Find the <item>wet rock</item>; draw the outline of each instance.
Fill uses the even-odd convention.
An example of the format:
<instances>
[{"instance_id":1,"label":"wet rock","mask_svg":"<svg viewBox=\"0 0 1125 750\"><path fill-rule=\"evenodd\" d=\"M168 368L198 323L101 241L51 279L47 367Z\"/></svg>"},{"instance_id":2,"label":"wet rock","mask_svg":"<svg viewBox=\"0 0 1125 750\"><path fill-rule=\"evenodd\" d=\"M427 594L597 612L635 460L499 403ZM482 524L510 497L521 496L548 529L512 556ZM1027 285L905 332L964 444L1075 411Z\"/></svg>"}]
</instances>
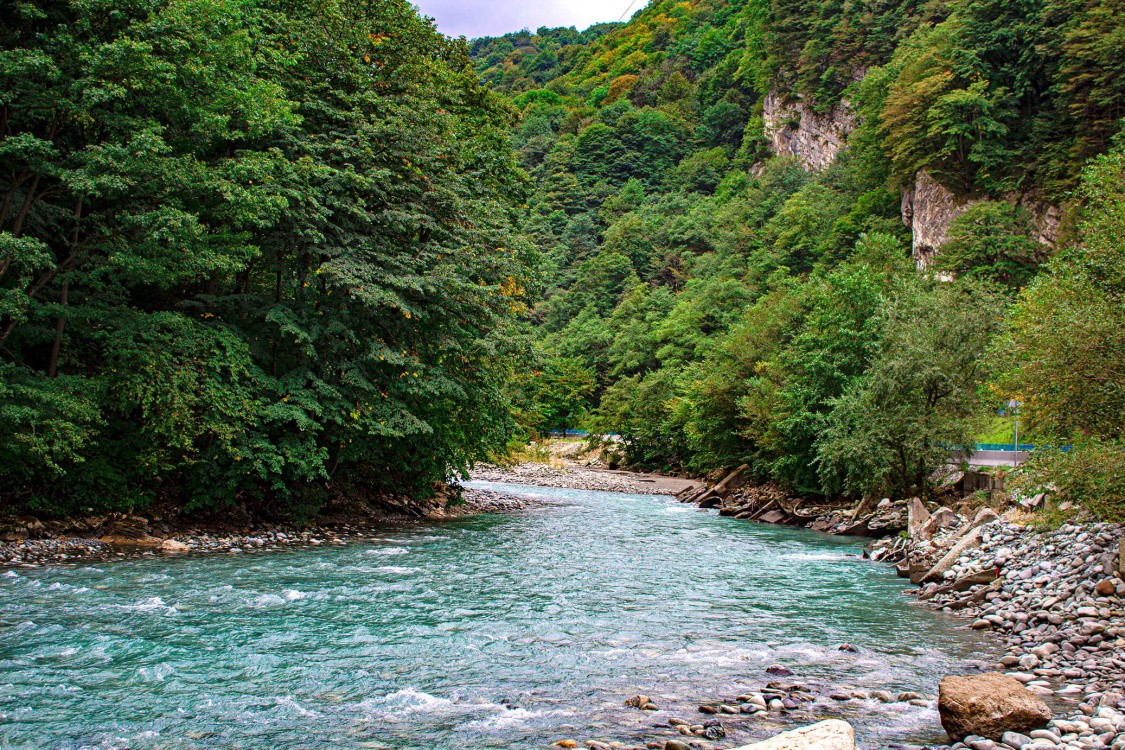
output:
<instances>
[{"instance_id":1,"label":"wet rock","mask_svg":"<svg viewBox=\"0 0 1125 750\"><path fill-rule=\"evenodd\" d=\"M779 665L771 665L766 668L765 673L776 676L790 676L794 675L794 672L786 667Z\"/></svg>"},{"instance_id":2,"label":"wet rock","mask_svg":"<svg viewBox=\"0 0 1125 750\"><path fill-rule=\"evenodd\" d=\"M1051 711L1044 702L1016 680L998 672L979 675L946 677L940 682L938 707L942 725L952 740L960 741L972 734L988 739L1000 740L1005 732L1024 732L1045 727L1052 717Z\"/></svg>"},{"instance_id":3,"label":"wet rock","mask_svg":"<svg viewBox=\"0 0 1125 750\"><path fill-rule=\"evenodd\" d=\"M715 722L705 726L703 736L711 740L716 740L725 738L726 734L724 727L719 722Z\"/></svg>"}]
</instances>

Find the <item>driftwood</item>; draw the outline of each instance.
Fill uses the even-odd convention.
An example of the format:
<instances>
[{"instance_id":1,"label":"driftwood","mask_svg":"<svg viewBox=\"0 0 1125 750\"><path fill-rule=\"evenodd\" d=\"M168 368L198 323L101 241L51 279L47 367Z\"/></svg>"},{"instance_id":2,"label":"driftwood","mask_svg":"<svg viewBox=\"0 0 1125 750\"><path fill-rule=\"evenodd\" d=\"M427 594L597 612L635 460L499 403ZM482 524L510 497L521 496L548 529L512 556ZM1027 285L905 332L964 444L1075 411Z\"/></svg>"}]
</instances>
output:
<instances>
[{"instance_id":1,"label":"driftwood","mask_svg":"<svg viewBox=\"0 0 1125 750\"><path fill-rule=\"evenodd\" d=\"M757 520L778 505L779 505L779 501L775 498L771 500L764 506L751 515L748 520Z\"/></svg>"}]
</instances>

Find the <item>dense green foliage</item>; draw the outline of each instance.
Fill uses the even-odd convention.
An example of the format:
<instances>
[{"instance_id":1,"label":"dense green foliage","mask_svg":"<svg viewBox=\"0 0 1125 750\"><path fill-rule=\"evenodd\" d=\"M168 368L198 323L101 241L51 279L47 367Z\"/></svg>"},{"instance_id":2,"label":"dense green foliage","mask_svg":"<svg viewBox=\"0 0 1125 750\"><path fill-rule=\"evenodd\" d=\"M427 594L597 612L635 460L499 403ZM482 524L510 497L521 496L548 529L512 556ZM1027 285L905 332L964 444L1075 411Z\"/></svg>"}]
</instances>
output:
<instances>
[{"instance_id":1,"label":"dense green foliage","mask_svg":"<svg viewBox=\"0 0 1125 750\"><path fill-rule=\"evenodd\" d=\"M872 0L654 0L628 23L526 32L465 43L444 39L403 0L303 5L286 0L133 0L125 4L44 1L5 6L0 38L0 499L59 510L140 503L161 496L192 507L248 499L281 511L305 511L341 494L428 493L434 482L505 446L514 435L577 427L620 433L629 464L701 471L747 463L757 475L806 493L901 496L931 493L934 469L996 424L996 407L1016 397L1034 439L1080 446L1042 466L1042 476L1072 476L1094 456L1120 455L1125 408L1123 152L1115 138L1125 113L1125 7L1120 0ZM767 98L792 130L797 106L822 117L857 114L847 149L821 172L774 153L764 127ZM932 267L916 270L899 199L923 170L972 206L954 220ZM1049 205L1062 218L1055 246L1040 243Z\"/></svg>"},{"instance_id":2,"label":"dense green foliage","mask_svg":"<svg viewBox=\"0 0 1125 750\"><path fill-rule=\"evenodd\" d=\"M1010 329L996 344L997 355L1004 363L1002 386L1020 395L1039 423L1039 430L1059 444L1075 439L1078 443L1072 452L1051 451L1035 458L1024 486L1029 493L1047 487L1061 491L1062 499L1083 503L1103 517L1120 522L1125 520L1125 147L1121 146L1094 160L1083 179L1081 193L1087 207L1078 242L1053 258L1046 270L1023 292L1012 311Z\"/></svg>"},{"instance_id":3,"label":"dense green foliage","mask_svg":"<svg viewBox=\"0 0 1125 750\"><path fill-rule=\"evenodd\" d=\"M585 427L621 434L627 462L699 471L747 462L759 476L805 492L901 496L930 493L933 471L994 424L996 409L1012 397L1025 401L1024 427L1043 439L1069 443L1092 430L1116 440L1103 422L1121 426L1121 363L1065 348L1078 325L1090 347L1125 351L1111 332L1122 330L1120 293L1077 289L1079 271L1123 247L1120 235L1093 242L1092 226L1114 226L1091 209L1081 231L1074 218L1106 201L1108 161L1089 168L1081 194L1073 193L1090 158L1107 151L1125 113L1125 84L1119 52L1125 21L1119 2L956 0L843 3L836 0L654 0L628 23L588 30L547 29L473 41L472 54L482 78L509 95L521 111L514 142L536 186L528 202L526 232L542 252L546 294L532 312L545 359L559 362L528 377L533 393L565 393L568 414L583 393ZM842 102L860 117L846 152L821 173L770 153L762 123L766 97L828 115ZM900 193L923 169L957 195L979 201L955 220L934 266L919 274L910 259L910 236L900 217ZM1064 212L1058 257L1041 270L1054 249L1038 241L1047 204ZM1094 395L1078 385L1091 377L1108 383ZM580 391L575 367L584 369L592 388ZM544 412L531 427L562 426ZM1065 297L1061 322L1045 312ZM1007 313L1017 299L1011 332Z\"/></svg>"},{"instance_id":4,"label":"dense green foliage","mask_svg":"<svg viewBox=\"0 0 1125 750\"><path fill-rule=\"evenodd\" d=\"M50 1L6 4L0 32L0 499L59 510L127 506L161 497L190 506L254 499L278 510L304 511L340 493L430 492L432 482L505 444L512 426L503 387L514 345L510 329L523 304L528 246L511 229L524 178L507 145L511 109L480 85L464 46L437 34L405 0L312 4L275 0L133 0L125 3Z\"/></svg>"}]
</instances>

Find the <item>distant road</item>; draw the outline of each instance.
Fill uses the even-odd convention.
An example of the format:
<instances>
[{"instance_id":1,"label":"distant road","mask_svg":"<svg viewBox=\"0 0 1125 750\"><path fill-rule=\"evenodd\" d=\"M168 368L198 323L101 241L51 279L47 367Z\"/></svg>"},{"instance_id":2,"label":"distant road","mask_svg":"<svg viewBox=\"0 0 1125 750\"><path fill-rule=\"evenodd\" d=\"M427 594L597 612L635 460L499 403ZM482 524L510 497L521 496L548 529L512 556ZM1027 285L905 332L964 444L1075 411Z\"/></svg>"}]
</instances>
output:
<instances>
[{"instance_id":1,"label":"distant road","mask_svg":"<svg viewBox=\"0 0 1125 750\"><path fill-rule=\"evenodd\" d=\"M979 450L972 453L968 461L969 466L986 467L1019 465L1027 461L1029 455L1028 451Z\"/></svg>"}]
</instances>

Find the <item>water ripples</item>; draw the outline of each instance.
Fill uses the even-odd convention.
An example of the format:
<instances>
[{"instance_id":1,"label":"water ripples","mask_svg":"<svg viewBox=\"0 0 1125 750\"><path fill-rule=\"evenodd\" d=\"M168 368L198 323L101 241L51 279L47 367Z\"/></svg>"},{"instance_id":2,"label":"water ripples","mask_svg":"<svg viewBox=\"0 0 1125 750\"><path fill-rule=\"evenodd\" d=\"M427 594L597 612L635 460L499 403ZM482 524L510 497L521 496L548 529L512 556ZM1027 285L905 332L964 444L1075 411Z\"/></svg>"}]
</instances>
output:
<instances>
[{"instance_id":1,"label":"water ripples","mask_svg":"<svg viewBox=\"0 0 1125 750\"><path fill-rule=\"evenodd\" d=\"M100 749L305 748L533 748L567 736L637 739L661 716L620 708L626 696L642 692L685 714L700 702L726 697L766 682L765 666L785 663L804 679L863 688L933 692L937 678L983 647L974 635L905 602L891 570L859 561L855 541L737 522L684 507L667 498L534 488L547 503L517 515L472 518L423 527L393 528L371 543L264 554L131 560L110 565L10 571L0 574L0 748ZM927 708L872 705L858 728L866 741L924 735L937 720ZM836 650L844 641L860 647L857 655Z\"/></svg>"}]
</instances>

